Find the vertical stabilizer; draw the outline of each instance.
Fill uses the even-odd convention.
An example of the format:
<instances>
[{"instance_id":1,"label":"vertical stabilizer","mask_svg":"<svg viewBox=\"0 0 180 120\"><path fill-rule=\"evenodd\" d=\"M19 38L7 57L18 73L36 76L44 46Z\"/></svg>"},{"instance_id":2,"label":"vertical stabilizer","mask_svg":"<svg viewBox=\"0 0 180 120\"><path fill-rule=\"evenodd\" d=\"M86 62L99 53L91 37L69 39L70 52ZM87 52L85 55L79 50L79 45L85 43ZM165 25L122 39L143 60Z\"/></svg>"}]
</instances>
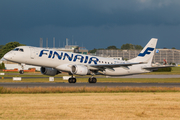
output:
<instances>
[{"instance_id":1,"label":"vertical stabilizer","mask_svg":"<svg viewBox=\"0 0 180 120\"><path fill-rule=\"evenodd\" d=\"M149 65L151 65L154 54L154 51L156 47L157 41L159 39L155 38L152 38L143 49L136 58L134 58L128 61L133 62L145 62Z\"/></svg>"}]
</instances>

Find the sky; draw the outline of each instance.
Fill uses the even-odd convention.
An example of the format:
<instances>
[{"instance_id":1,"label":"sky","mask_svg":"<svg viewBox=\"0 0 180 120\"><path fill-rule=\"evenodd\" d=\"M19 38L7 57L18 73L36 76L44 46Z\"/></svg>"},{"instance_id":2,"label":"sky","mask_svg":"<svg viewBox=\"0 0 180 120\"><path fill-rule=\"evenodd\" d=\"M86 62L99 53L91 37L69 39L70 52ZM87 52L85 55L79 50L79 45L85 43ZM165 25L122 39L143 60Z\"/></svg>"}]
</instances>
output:
<instances>
[{"instance_id":1,"label":"sky","mask_svg":"<svg viewBox=\"0 0 180 120\"><path fill-rule=\"evenodd\" d=\"M63 47L66 43L66 38L70 39L69 40L69 44L77 44L81 47L85 47L89 50L96 48L106 48L109 46L114 45L119 49L123 44L130 43L136 45L140 45L144 47L151 38L158 38L157 48L170 48L174 47L179 50L180 48L180 0L0 0L0 45L4 45L9 42L13 42L16 41L22 44L39 47L40 45L40 38L43 38L43 46L46 47L46 38L48 38L48 46L53 48L53 37L55 37L56 47Z\"/></svg>"}]
</instances>

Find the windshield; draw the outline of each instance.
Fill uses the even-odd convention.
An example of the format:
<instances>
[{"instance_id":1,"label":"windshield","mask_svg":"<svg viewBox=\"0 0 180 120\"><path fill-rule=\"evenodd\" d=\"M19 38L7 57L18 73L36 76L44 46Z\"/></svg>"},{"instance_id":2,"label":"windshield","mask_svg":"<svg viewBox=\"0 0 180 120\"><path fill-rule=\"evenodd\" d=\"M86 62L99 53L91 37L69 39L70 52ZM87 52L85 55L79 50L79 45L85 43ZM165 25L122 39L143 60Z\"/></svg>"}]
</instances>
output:
<instances>
[{"instance_id":1,"label":"windshield","mask_svg":"<svg viewBox=\"0 0 180 120\"><path fill-rule=\"evenodd\" d=\"M25 51L21 48L16 48L12 51L19 51L23 52Z\"/></svg>"}]
</instances>

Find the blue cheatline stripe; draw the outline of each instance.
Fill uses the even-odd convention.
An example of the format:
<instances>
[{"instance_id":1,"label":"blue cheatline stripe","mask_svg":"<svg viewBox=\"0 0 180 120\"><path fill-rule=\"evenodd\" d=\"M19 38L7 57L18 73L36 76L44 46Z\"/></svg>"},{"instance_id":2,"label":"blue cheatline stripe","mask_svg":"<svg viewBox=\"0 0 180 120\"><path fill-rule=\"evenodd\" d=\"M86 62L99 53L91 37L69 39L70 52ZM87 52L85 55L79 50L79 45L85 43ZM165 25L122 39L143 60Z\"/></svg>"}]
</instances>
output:
<instances>
[{"instance_id":1,"label":"blue cheatline stripe","mask_svg":"<svg viewBox=\"0 0 180 120\"><path fill-rule=\"evenodd\" d=\"M143 52L145 53L140 53L138 56L144 57L146 54L150 54L151 52L148 51L153 51L155 49L150 47L149 47Z\"/></svg>"}]
</instances>

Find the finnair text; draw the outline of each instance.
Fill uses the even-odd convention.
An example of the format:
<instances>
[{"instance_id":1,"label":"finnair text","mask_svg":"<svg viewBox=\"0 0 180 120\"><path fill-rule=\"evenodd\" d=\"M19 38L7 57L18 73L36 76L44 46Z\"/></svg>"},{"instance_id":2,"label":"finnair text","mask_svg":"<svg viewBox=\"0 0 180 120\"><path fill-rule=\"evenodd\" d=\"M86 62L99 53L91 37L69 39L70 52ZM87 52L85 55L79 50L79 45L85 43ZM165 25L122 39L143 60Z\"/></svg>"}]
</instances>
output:
<instances>
[{"instance_id":1,"label":"finnair text","mask_svg":"<svg viewBox=\"0 0 180 120\"><path fill-rule=\"evenodd\" d=\"M95 65L96 64L98 64L96 63L100 60L96 57L85 56L78 54L68 53L64 52L60 52L48 50L41 50L39 56L40 57L44 56L45 54L48 58L55 59L53 58L58 58L60 60L66 60L76 62L78 59L80 63L86 63L91 64L93 61Z\"/></svg>"}]
</instances>

